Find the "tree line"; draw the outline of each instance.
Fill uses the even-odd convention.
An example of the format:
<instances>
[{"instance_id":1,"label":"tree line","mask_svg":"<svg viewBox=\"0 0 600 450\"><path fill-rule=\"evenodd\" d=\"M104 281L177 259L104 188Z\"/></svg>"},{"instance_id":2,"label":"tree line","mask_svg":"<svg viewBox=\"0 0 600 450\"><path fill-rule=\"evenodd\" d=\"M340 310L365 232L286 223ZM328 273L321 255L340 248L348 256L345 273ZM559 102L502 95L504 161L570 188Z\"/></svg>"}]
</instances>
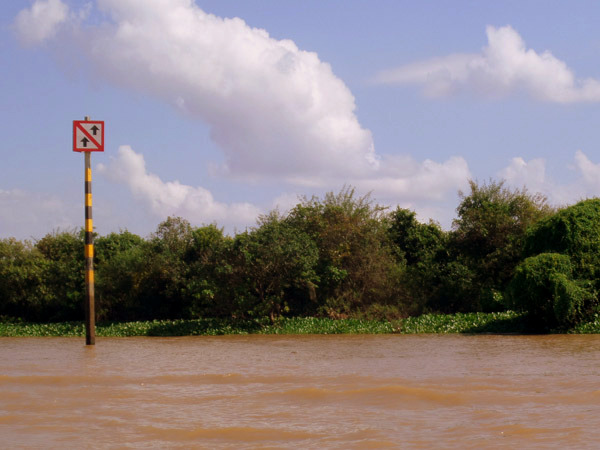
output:
<instances>
[{"instance_id":1,"label":"tree line","mask_svg":"<svg viewBox=\"0 0 600 450\"><path fill-rule=\"evenodd\" d=\"M559 210L548 205L546 198L523 189L511 189L492 179L486 183L471 181L469 193L459 193L460 202L451 230L445 231L436 222L420 223L413 211L401 208L391 210L375 203L369 196L357 196L351 187L320 197L304 198L285 215L276 210L259 218L256 226L229 237L216 224L196 227L180 217L167 217L147 239L126 231L95 237L96 303L98 321L194 318L203 317L242 319L285 316L354 317L390 319L437 312L441 313L514 310L527 311L532 330L574 325L597 313L600 276L600 199L589 199ZM0 319L45 322L82 320L84 305L83 231L55 231L36 241L20 241L13 238L0 238Z\"/></svg>"}]
</instances>

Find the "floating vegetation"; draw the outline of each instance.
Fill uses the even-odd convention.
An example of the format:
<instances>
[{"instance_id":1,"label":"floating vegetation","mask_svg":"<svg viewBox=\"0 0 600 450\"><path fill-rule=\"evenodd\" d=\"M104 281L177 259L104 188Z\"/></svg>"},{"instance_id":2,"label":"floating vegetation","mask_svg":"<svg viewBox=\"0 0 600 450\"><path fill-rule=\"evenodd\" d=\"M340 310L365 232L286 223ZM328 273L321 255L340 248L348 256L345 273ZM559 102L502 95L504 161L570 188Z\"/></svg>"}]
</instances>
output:
<instances>
[{"instance_id":1,"label":"floating vegetation","mask_svg":"<svg viewBox=\"0 0 600 450\"><path fill-rule=\"evenodd\" d=\"M395 333L408 334L431 333L443 334L454 333L523 333L523 314L508 311L499 313L430 314L393 321L380 321L361 319L335 319L312 317L281 318L273 322L267 319L249 320L204 319L186 320L161 320L126 322L112 322L98 323L96 327L96 335L100 337L161 336L276 334L387 334ZM84 336L86 331L82 322L44 323L46 324L0 321L0 337L47 336ZM600 328L600 318L596 317L595 322L579 326L569 332L587 333L598 332Z\"/></svg>"}]
</instances>

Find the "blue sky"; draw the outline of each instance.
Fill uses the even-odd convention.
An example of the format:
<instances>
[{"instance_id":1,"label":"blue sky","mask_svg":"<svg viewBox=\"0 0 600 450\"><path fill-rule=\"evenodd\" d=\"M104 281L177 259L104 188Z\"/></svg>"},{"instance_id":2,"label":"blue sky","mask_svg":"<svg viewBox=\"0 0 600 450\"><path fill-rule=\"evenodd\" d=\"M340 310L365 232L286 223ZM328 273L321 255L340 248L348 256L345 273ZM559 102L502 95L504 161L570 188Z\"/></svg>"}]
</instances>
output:
<instances>
[{"instance_id":1,"label":"blue sky","mask_svg":"<svg viewBox=\"0 0 600 450\"><path fill-rule=\"evenodd\" d=\"M295 204L299 195L320 195L350 185L385 205L412 208L423 221L434 219L449 229L458 203L458 190L466 189L468 180L506 179L506 184L545 194L553 204L562 205L598 195L600 187L600 159L598 141L600 118L600 36L595 19L600 16L598 1L487 1L313 1L69 0L5 1L0 8L0 57L2 108L0 112L0 237L35 238L57 229L71 229L83 225L83 155L72 152L72 121L88 116L106 122L106 152L93 154L94 225L100 234L125 229L146 236L169 215L181 215L196 225L214 222L232 232L254 225L257 216L277 207L283 211Z\"/></svg>"}]
</instances>

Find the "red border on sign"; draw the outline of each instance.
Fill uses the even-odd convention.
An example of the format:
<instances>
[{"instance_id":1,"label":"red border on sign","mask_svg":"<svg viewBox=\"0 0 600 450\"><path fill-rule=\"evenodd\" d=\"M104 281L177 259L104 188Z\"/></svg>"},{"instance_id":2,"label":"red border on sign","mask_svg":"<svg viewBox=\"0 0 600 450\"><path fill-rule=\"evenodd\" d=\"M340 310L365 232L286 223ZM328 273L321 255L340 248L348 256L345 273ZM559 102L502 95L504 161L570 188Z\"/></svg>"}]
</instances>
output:
<instances>
[{"instance_id":1,"label":"red border on sign","mask_svg":"<svg viewBox=\"0 0 600 450\"><path fill-rule=\"evenodd\" d=\"M73 121L73 152L89 152L93 151L98 152L104 152L104 121L91 121L79 120L77 121ZM77 129L78 129L98 147L97 149L84 148L78 147L78 143L76 139ZM87 131L82 124L95 124L100 125L101 131L101 144L91 135Z\"/></svg>"}]
</instances>

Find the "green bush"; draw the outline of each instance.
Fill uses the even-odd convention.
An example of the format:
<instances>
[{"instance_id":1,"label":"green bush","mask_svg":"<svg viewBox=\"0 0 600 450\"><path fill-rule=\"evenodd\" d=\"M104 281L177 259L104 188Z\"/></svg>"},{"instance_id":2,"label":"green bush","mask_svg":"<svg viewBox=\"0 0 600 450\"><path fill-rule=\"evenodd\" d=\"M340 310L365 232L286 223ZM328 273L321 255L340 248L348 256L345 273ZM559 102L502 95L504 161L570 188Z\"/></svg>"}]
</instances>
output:
<instances>
[{"instance_id":1,"label":"green bush","mask_svg":"<svg viewBox=\"0 0 600 450\"><path fill-rule=\"evenodd\" d=\"M84 251L84 231L66 231L49 233L40 240L36 242L35 247L45 260L43 276L43 282L46 294L42 297L42 317L37 320L50 322L76 320L84 315L84 292L85 288L84 279L85 268Z\"/></svg>"},{"instance_id":2,"label":"green bush","mask_svg":"<svg viewBox=\"0 0 600 450\"><path fill-rule=\"evenodd\" d=\"M555 253L545 253L525 259L516 269L514 277L509 286L508 292L511 305L515 309L527 312L530 324L535 329L548 329L573 319L580 307L578 300L580 293L573 285L572 279L573 267L569 256ZM561 316L564 312L568 316Z\"/></svg>"},{"instance_id":3,"label":"green bush","mask_svg":"<svg viewBox=\"0 0 600 450\"><path fill-rule=\"evenodd\" d=\"M49 264L38 250L28 241L20 242L12 238L7 239L0 239L0 316L19 318L26 317L40 321L46 319L45 302L48 294L45 282L45 275Z\"/></svg>"},{"instance_id":4,"label":"green bush","mask_svg":"<svg viewBox=\"0 0 600 450\"><path fill-rule=\"evenodd\" d=\"M523 309L529 311L530 318L538 315L537 325L550 326L554 325L571 326L588 319L598 306L597 292L600 285L600 199L588 199L561 210L555 214L539 221L527 231L524 246L524 256L528 257L519 267L513 280L511 290L514 301Z\"/></svg>"},{"instance_id":5,"label":"green bush","mask_svg":"<svg viewBox=\"0 0 600 450\"><path fill-rule=\"evenodd\" d=\"M546 198L539 194L531 194L525 189L511 189L504 186L504 181L479 184L470 180L470 194L459 193L461 201L457 209L457 218L453 222L453 229L449 236L449 245L453 260L465 266L471 276L465 280L470 285L463 301L468 309L476 311L502 309L501 304L493 300L493 291L504 291L513 276L515 268L521 261L526 229L550 214L553 210L546 204Z\"/></svg>"},{"instance_id":6,"label":"green bush","mask_svg":"<svg viewBox=\"0 0 600 450\"><path fill-rule=\"evenodd\" d=\"M192 232L192 242L190 247L184 255L184 260L186 267L186 284L183 293L186 299L184 306L184 317L196 318L209 316L216 317L230 317L235 309L235 289L231 286L233 269L231 265L231 251L233 239L224 235L222 229L213 224L195 228Z\"/></svg>"},{"instance_id":7,"label":"green bush","mask_svg":"<svg viewBox=\"0 0 600 450\"><path fill-rule=\"evenodd\" d=\"M268 215L261 217L257 228L237 235L234 240L232 248L234 268L232 275L237 291L239 314L243 316L256 317L268 316L272 321L284 313L299 313L289 308L294 296L290 292L295 292L297 297L302 291L307 296L317 280L315 269L319 257L318 248L310 236L287 223L275 211Z\"/></svg>"},{"instance_id":8,"label":"green bush","mask_svg":"<svg viewBox=\"0 0 600 450\"><path fill-rule=\"evenodd\" d=\"M399 277L403 265L396 260L388 235L388 224L384 219L384 208L374 203L369 195L357 197L353 188L345 188L337 194L327 193L323 199L316 198L304 199L289 212L284 222L292 228L308 236L317 246L318 258L315 268L316 280L310 304L316 307L311 310L307 308L302 313L313 314L317 311L321 311L331 316L344 315L365 310L374 304L401 304L402 292Z\"/></svg>"},{"instance_id":9,"label":"green bush","mask_svg":"<svg viewBox=\"0 0 600 450\"><path fill-rule=\"evenodd\" d=\"M600 199L596 198L582 201L576 204L561 210L555 214L540 221L527 231L524 247L524 256L532 256L537 254L550 252L565 254L571 258L575 278L582 279L597 280L600 276Z\"/></svg>"},{"instance_id":10,"label":"green bush","mask_svg":"<svg viewBox=\"0 0 600 450\"><path fill-rule=\"evenodd\" d=\"M143 268L148 265L144 258L144 249L145 241L140 237L125 230L96 238L95 243L96 312L97 320L132 320L137 317L140 308L137 294Z\"/></svg>"},{"instance_id":11,"label":"green bush","mask_svg":"<svg viewBox=\"0 0 600 450\"><path fill-rule=\"evenodd\" d=\"M564 274L555 274L552 280L554 287L554 302L553 306L555 315L560 326L569 326L577 324L584 318L587 305L594 300L596 296L590 282L586 281L577 281L569 280Z\"/></svg>"},{"instance_id":12,"label":"green bush","mask_svg":"<svg viewBox=\"0 0 600 450\"><path fill-rule=\"evenodd\" d=\"M426 308L431 307L436 310L444 310L448 303L446 296L447 291L443 286L441 273L445 271L448 262L447 241L447 235L437 223L431 221L425 224L418 221L415 212L398 207L386 217L388 237L397 262L398 270L398 282L401 287L398 291L397 296L401 296L400 304L404 313L408 315L421 315Z\"/></svg>"}]
</instances>

